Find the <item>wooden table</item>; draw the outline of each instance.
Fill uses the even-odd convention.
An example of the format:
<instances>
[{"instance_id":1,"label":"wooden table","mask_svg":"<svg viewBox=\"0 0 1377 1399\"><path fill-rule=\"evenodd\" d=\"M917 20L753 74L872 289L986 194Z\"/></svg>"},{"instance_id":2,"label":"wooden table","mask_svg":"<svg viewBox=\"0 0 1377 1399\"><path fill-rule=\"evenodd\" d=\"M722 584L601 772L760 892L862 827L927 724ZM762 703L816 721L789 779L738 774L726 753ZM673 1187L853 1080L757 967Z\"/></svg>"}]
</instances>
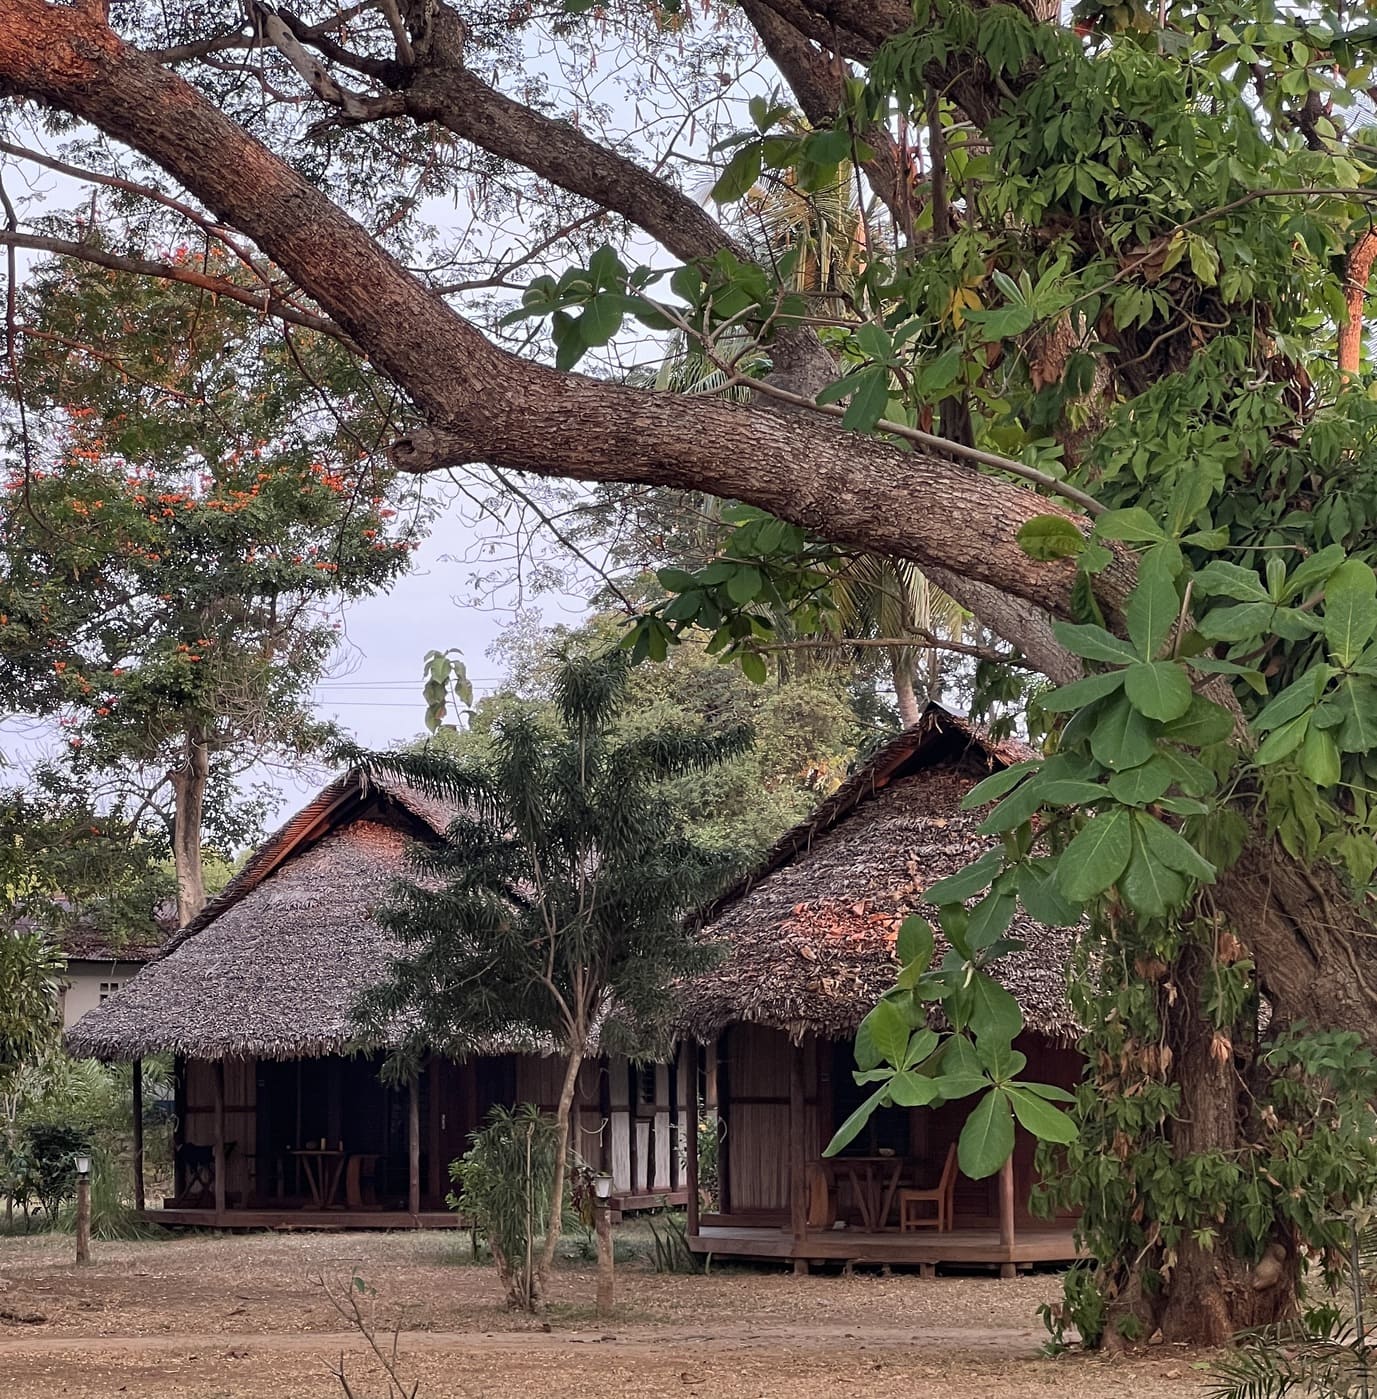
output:
<instances>
[{"instance_id":1,"label":"wooden table","mask_svg":"<svg viewBox=\"0 0 1377 1399\"><path fill-rule=\"evenodd\" d=\"M890 1156L850 1157L833 1158L830 1164L837 1178L844 1178L849 1181L861 1215L863 1227L871 1233L885 1230L893 1202L907 1159L901 1155Z\"/></svg>"},{"instance_id":2,"label":"wooden table","mask_svg":"<svg viewBox=\"0 0 1377 1399\"><path fill-rule=\"evenodd\" d=\"M335 1200L347 1157L343 1149L317 1148L291 1149L290 1154L299 1159L305 1171L314 1206L323 1209L335 1207Z\"/></svg>"}]
</instances>

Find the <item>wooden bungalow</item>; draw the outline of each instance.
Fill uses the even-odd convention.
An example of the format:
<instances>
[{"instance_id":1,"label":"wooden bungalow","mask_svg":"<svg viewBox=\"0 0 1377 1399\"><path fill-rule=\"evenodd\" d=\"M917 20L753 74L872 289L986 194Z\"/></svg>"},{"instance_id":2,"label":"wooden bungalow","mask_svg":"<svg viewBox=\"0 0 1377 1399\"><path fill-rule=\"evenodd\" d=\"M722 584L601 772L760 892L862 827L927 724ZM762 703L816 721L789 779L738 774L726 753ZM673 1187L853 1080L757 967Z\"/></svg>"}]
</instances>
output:
<instances>
[{"instance_id":1,"label":"wooden bungalow","mask_svg":"<svg viewBox=\"0 0 1377 1399\"><path fill-rule=\"evenodd\" d=\"M963 794L991 771L1033 755L1020 744L995 742L935 706L918 726L893 738L800 825L780 839L757 868L705 913L705 935L726 945L725 961L683 990L683 1031L701 1046L696 1075L704 1102L715 1098L718 1129L717 1198L705 1208L698 1187L697 1129L689 1130L689 1244L699 1254L794 1259L796 1268L827 1259L887 1263L992 1265L1011 1277L1016 1267L1076 1258L1071 1220L1037 1221L1027 1211L1035 1174L1033 1140L1020 1128L1013 1160L999 1176L981 1182L963 1178L949 1159L970 1104L956 1102L937 1109L885 1109L838 1159L824 1160L821 1153L837 1127L870 1090L854 1084L853 1039L857 1024L894 980L896 929L909 912L936 913L924 905L923 890L975 859L991 843L974 830L981 817L959 810ZM1028 946L1001 963L996 975L1020 1002L1027 1025L1017 1044L1028 1057L1027 1076L1071 1087L1081 1076L1076 1027L1065 990L1073 933L1034 925L1021 915L1011 932ZM912 1200L909 1223L930 1217L931 1227L900 1228L904 1191L934 1192L938 1201Z\"/></svg>"},{"instance_id":2,"label":"wooden bungalow","mask_svg":"<svg viewBox=\"0 0 1377 1399\"><path fill-rule=\"evenodd\" d=\"M449 1166L492 1104L531 1101L553 1109L563 1069L560 1059L513 1043L461 1064L433 1055L409 1085L390 1087L378 1077L385 1047L359 1052L350 1013L359 992L385 974L396 949L370 915L392 878L403 871L407 842L439 840L451 812L399 782L378 782L351 771L326 788L257 850L239 874L136 975L67 1032L67 1048L77 1056L134 1063L137 1203L143 1209L140 1060L154 1053L172 1054L175 1066L175 1191L151 1215L160 1222L225 1227L446 1227L456 1222L445 1206ZM579 1084L572 1143L586 1162L613 1175L615 1207L629 1209L686 1201L682 1143L687 1121L685 1064L636 1065L616 1057L586 1064Z\"/></svg>"}]
</instances>

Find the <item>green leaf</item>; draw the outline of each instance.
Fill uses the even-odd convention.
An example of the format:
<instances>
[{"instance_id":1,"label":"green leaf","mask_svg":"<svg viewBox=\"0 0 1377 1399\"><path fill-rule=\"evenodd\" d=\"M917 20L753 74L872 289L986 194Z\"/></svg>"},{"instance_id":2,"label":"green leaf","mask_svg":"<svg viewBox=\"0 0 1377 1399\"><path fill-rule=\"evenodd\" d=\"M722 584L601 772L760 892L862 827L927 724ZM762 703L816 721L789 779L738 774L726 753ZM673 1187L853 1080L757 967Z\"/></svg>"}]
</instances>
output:
<instances>
[{"instance_id":1,"label":"green leaf","mask_svg":"<svg viewBox=\"0 0 1377 1399\"><path fill-rule=\"evenodd\" d=\"M1341 772L1340 751L1331 731L1311 728L1301 748L1297 761L1301 772L1319 787L1328 787L1339 783Z\"/></svg>"},{"instance_id":2,"label":"green leaf","mask_svg":"<svg viewBox=\"0 0 1377 1399\"><path fill-rule=\"evenodd\" d=\"M1347 677L1334 695L1334 703L1341 716L1337 741L1344 752L1365 753L1377 747L1377 687L1371 679Z\"/></svg>"},{"instance_id":3,"label":"green leaf","mask_svg":"<svg viewBox=\"0 0 1377 1399\"><path fill-rule=\"evenodd\" d=\"M825 130L812 133L804 141L804 152L807 159L820 165L835 166L849 157L851 149L850 137L846 132L838 130Z\"/></svg>"},{"instance_id":4,"label":"green leaf","mask_svg":"<svg viewBox=\"0 0 1377 1399\"><path fill-rule=\"evenodd\" d=\"M760 593L763 580L759 569L752 566L744 566L735 569L727 580L726 590L731 601L738 606L743 606L755 600Z\"/></svg>"},{"instance_id":5,"label":"green leaf","mask_svg":"<svg viewBox=\"0 0 1377 1399\"><path fill-rule=\"evenodd\" d=\"M939 1035L929 1028L924 1027L914 1031L909 1043L902 1066L905 1069L910 1069L928 1058L939 1045Z\"/></svg>"},{"instance_id":6,"label":"green leaf","mask_svg":"<svg viewBox=\"0 0 1377 1399\"><path fill-rule=\"evenodd\" d=\"M896 943L896 952L901 965L907 967L918 963L924 972L930 963L933 955L935 944L934 934L931 926L927 920L917 915L909 915L901 924Z\"/></svg>"},{"instance_id":7,"label":"green leaf","mask_svg":"<svg viewBox=\"0 0 1377 1399\"><path fill-rule=\"evenodd\" d=\"M758 684L765 684L768 677L765 659L757 652L748 650L740 652L739 659L740 669L745 677L753 683Z\"/></svg>"},{"instance_id":8,"label":"green leaf","mask_svg":"<svg viewBox=\"0 0 1377 1399\"><path fill-rule=\"evenodd\" d=\"M747 193L760 177L763 147L761 141L753 140L739 147L713 187L711 196L719 205L734 202Z\"/></svg>"},{"instance_id":9,"label":"green leaf","mask_svg":"<svg viewBox=\"0 0 1377 1399\"><path fill-rule=\"evenodd\" d=\"M885 368L875 368L864 373L859 387L842 418L842 427L848 431L869 432L885 414L889 398L889 374Z\"/></svg>"},{"instance_id":10,"label":"green leaf","mask_svg":"<svg viewBox=\"0 0 1377 1399\"><path fill-rule=\"evenodd\" d=\"M901 1107L925 1107L936 1101L941 1095L934 1079L910 1070L895 1074L889 1085L890 1096L895 1105Z\"/></svg>"},{"instance_id":11,"label":"green leaf","mask_svg":"<svg viewBox=\"0 0 1377 1399\"><path fill-rule=\"evenodd\" d=\"M1075 1095L1062 1087L1056 1085L1034 1082L1024 1082L1018 1085L1021 1090L1031 1093L1048 1100L1069 1103L1076 1102Z\"/></svg>"},{"instance_id":12,"label":"green leaf","mask_svg":"<svg viewBox=\"0 0 1377 1399\"><path fill-rule=\"evenodd\" d=\"M1045 805L1078 806L1103 800L1109 793L1109 789L1103 785L1076 779L1056 779L1039 785L1037 790Z\"/></svg>"},{"instance_id":13,"label":"green leaf","mask_svg":"<svg viewBox=\"0 0 1377 1399\"><path fill-rule=\"evenodd\" d=\"M852 1112L837 1130L822 1154L826 1157L834 1156L848 1145L865 1126L876 1109L883 1105L889 1093L889 1085L885 1084L879 1088Z\"/></svg>"},{"instance_id":14,"label":"green leaf","mask_svg":"<svg viewBox=\"0 0 1377 1399\"><path fill-rule=\"evenodd\" d=\"M1223 560L1213 560L1194 576L1194 590L1204 596L1224 596L1243 602L1272 603L1270 595L1255 571Z\"/></svg>"},{"instance_id":15,"label":"green leaf","mask_svg":"<svg viewBox=\"0 0 1377 1399\"><path fill-rule=\"evenodd\" d=\"M1318 666L1302 675L1269 700L1253 721L1252 726L1256 732L1263 733L1291 720L1312 708L1318 701L1324 687L1333 676L1333 670L1327 666Z\"/></svg>"},{"instance_id":16,"label":"green leaf","mask_svg":"<svg viewBox=\"0 0 1377 1399\"><path fill-rule=\"evenodd\" d=\"M910 1028L903 1014L893 1002L881 999L862 1021L862 1026L868 1027L871 1042L880 1055L882 1061L898 1066L903 1062L909 1038Z\"/></svg>"},{"instance_id":17,"label":"green leaf","mask_svg":"<svg viewBox=\"0 0 1377 1399\"><path fill-rule=\"evenodd\" d=\"M1149 854L1168 867L1202 883L1214 883L1217 870L1181 835L1145 811L1136 811L1132 813L1136 834L1141 840Z\"/></svg>"},{"instance_id":18,"label":"green leaf","mask_svg":"<svg viewBox=\"0 0 1377 1399\"><path fill-rule=\"evenodd\" d=\"M1011 1042L985 1039L976 1044L977 1055L988 1076L999 1084L1013 1078L1027 1066L1027 1056L1020 1051L1013 1049Z\"/></svg>"},{"instance_id":19,"label":"green leaf","mask_svg":"<svg viewBox=\"0 0 1377 1399\"><path fill-rule=\"evenodd\" d=\"M979 1039L994 1039L1010 1043L1023 1028L1024 1021L1021 1010L1015 997L987 973L977 971L969 984L972 997L969 1025Z\"/></svg>"},{"instance_id":20,"label":"green leaf","mask_svg":"<svg viewBox=\"0 0 1377 1399\"><path fill-rule=\"evenodd\" d=\"M1308 600L1308 594L1314 589L1324 584L1345 559L1346 554L1342 544L1331 544L1306 559L1296 567L1288 580L1289 595L1303 600Z\"/></svg>"},{"instance_id":21,"label":"green leaf","mask_svg":"<svg viewBox=\"0 0 1377 1399\"><path fill-rule=\"evenodd\" d=\"M1029 557L1041 561L1050 561L1078 556L1084 549L1087 541L1078 527L1069 519L1061 515L1045 514L1031 518L1020 527L1016 537L1020 546Z\"/></svg>"},{"instance_id":22,"label":"green leaf","mask_svg":"<svg viewBox=\"0 0 1377 1399\"><path fill-rule=\"evenodd\" d=\"M998 834L1015 829L1028 821L1043 804L1042 787L1036 779L1022 785L995 807L976 828L982 834Z\"/></svg>"},{"instance_id":23,"label":"green leaf","mask_svg":"<svg viewBox=\"0 0 1377 1399\"><path fill-rule=\"evenodd\" d=\"M993 774L975 785L962 799L961 809L968 811L997 799L1013 788L1028 773L1038 770L1042 765L1042 759L1030 759L1016 763Z\"/></svg>"},{"instance_id":24,"label":"green leaf","mask_svg":"<svg viewBox=\"0 0 1377 1399\"><path fill-rule=\"evenodd\" d=\"M1120 670L1102 672L1086 676L1038 697L1037 701L1041 708L1050 712L1068 712L1082 707L1119 690L1124 682L1125 672Z\"/></svg>"},{"instance_id":25,"label":"green leaf","mask_svg":"<svg viewBox=\"0 0 1377 1399\"><path fill-rule=\"evenodd\" d=\"M982 1074L981 1065L974 1046L964 1034L954 1034L943 1045L939 1058L942 1074L946 1076L973 1076L980 1080Z\"/></svg>"},{"instance_id":26,"label":"green leaf","mask_svg":"<svg viewBox=\"0 0 1377 1399\"><path fill-rule=\"evenodd\" d=\"M1228 739L1233 732L1235 719L1227 710L1198 694L1192 701L1190 709L1180 718L1169 722L1164 729L1164 735L1180 743L1199 748L1204 748Z\"/></svg>"},{"instance_id":27,"label":"green leaf","mask_svg":"<svg viewBox=\"0 0 1377 1399\"><path fill-rule=\"evenodd\" d=\"M1140 713L1149 718L1164 721L1176 719L1185 714L1190 706L1193 694L1188 675L1183 667L1171 661L1162 660L1142 663L1129 667L1124 673L1124 687L1129 702Z\"/></svg>"},{"instance_id":28,"label":"green leaf","mask_svg":"<svg viewBox=\"0 0 1377 1399\"><path fill-rule=\"evenodd\" d=\"M1116 808L1093 817L1073 839L1059 858L1056 875L1057 887L1066 898L1078 903L1085 903L1111 887L1124 871L1132 854L1133 843L1130 813L1124 808Z\"/></svg>"},{"instance_id":29,"label":"green leaf","mask_svg":"<svg viewBox=\"0 0 1377 1399\"><path fill-rule=\"evenodd\" d=\"M1019 897L1027 914L1036 921L1049 927L1073 927L1080 921L1082 910L1079 904L1068 901L1060 894L1055 882L1056 859L1044 858L1030 861L1019 867L1018 879Z\"/></svg>"},{"instance_id":30,"label":"green leaf","mask_svg":"<svg viewBox=\"0 0 1377 1399\"><path fill-rule=\"evenodd\" d=\"M1095 520L1094 534L1101 539L1133 543L1155 543L1164 541L1167 536L1161 525L1145 510L1138 506L1107 511Z\"/></svg>"},{"instance_id":31,"label":"green leaf","mask_svg":"<svg viewBox=\"0 0 1377 1399\"><path fill-rule=\"evenodd\" d=\"M1119 699L1098 716L1090 741L1092 753L1097 760L1112 771L1126 770L1147 761L1157 751L1156 742L1148 721L1124 698Z\"/></svg>"},{"instance_id":32,"label":"green leaf","mask_svg":"<svg viewBox=\"0 0 1377 1399\"><path fill-rule=\"evenodd\" d=\"M1271 631L1279 609L1271 601L1248 603L1212 609L1198 620L1196 628L1200 635L1210 640L1237 642L1267 636Z\"/></svg>"},{"instance_id":33,"label":"green leaf","mask_svg":"<svg viewBox=\"0 0 1377 1399\"><path fill-rule=\"evenodd\" d=\"M1116 664L1130 664L1140 659L1131 646L1102 627L1092 624L1075 624L1053 622L1053 632L1060 644L1077 656L1087 659Z\"/></svg>"},{"instance_id":34,"label":"green leaf","mask_svg":"<svg viewBox=\"0 0 1377 1399\"><path fill-rule=\"evenodd\" d=\"M1162 754L1141 765L1125 772L1115 774L1109 779L1108 788L1115 799L1126 805L1137 806L1153 802L1163 795L1171 785L1174 778L1173 768Z\"/></svg>"},{"instance_id":35,"label":"green leaf","mask_svg":"<svg viewBox=\"0 0 1377 1399\"><path fill-rule=\"evenodd\" d=\"M939 907L961 903L988 887L1004 865L1003 850L995 849L987 852L971 865L931 885L922 896L924 901Z\"/></svg>"},{"instance_id":36,"label":"green leaf","mask_svg":"<svg viewBox=\"0 0 1377 1399\"><path fill-rule=\"evenodd\" d=\"M1260 766L1266 766L1286 758L1301 746L1310 727L1312 716L1308 711L1275 728L1260 745L1253 759Z\"/></svg>"},{"instance_id":37,"label":"green leaf","mask_svg":"<svg viewBox=\"0 0 1377 1399\"><path fill-rule=\"evenodd\" d=\"M1053 1107L1040 1096L1023 1085L1009 1085L1004 1090L1021 1125L1040 1140L1061 1144L1068 1144L1076 1140L1079 1133L1075 1123L1068 1115Z\"/></svg>"},{"instance_id":38,"label":"green leaf","mask_svg":"<svg viewBox=\"0 0 1377 1399\"><path fill-rule=\"evenodd\" d=\"M1337 568L1326 584L1323 621L1324 633L1331 653L1339 665L1346 666L1358 658L1377 626L1377 578L1370 565L1351 558Z\"/></svg>"},{"instance_id":39,"label":"green leaf","mask_svg":"<svg viewBox=\"0 0 1377 1399\"><path fill-rule=\"evenodd\" d=\"M1014 1121L1009 1101L1002 1089L993 1088L981 1101L967 1119L958 1142L958 1160L962 1173L972 1180L982 1179L997 1173L1014 1149Z\"/></svg>"},{"instance_id":40,"label":"green leaf","mask_svg":"<svg viewBox=\"0 0 1377 1399\"><path fill-rule=\"evenodd\" d=\"M1136 913L1149 918L1162 918L1185 902L1189 891L1186 881L1180 873L1168 867L1147 850L1145 842L1135 841L1133 853L1119 886L1122 897Z\"/></svg>"},{"instance_id":41,"label":"green leaf","mask_svg":"<svg viewBox=\"0 0 1377 1399\"><path fill-rule=\"evenodd\" d=\"M944 1064L944 1072L934 1080L943 1098L950 1101L969 1096L990 1086L988 1076L978 1067L979 1061L972 1047L972 1055L977 1067L974 1071L949 1071Z\"/></svg>"},{"instance_id":42,"label":"green leaf","mask_svg":"<svg viewBox=\"0 0 1377 1399\"><path fill-rule=\"evenodd\" d=\"M1140 562L1138 579L1125 607L1125 619L1130 638L1144 660L1152 659L1170 634L1180 613L1180 604L1167 557L1161 550L1152 550Z\"/></svg>"},{"instance_id":43,"label":"green leaf","mask_svg":"<svg viewBox=\"0 0 1377 1399\"><path fill-rule=\"evenodd\" d=\"M970 910L970 919L967 930L967 936L972 949L978 951L984 949L1003 935L1010 925L1015 914L1017 901L1011 886L1007 891L991 891Z\"/></svg>"}]
</instances>

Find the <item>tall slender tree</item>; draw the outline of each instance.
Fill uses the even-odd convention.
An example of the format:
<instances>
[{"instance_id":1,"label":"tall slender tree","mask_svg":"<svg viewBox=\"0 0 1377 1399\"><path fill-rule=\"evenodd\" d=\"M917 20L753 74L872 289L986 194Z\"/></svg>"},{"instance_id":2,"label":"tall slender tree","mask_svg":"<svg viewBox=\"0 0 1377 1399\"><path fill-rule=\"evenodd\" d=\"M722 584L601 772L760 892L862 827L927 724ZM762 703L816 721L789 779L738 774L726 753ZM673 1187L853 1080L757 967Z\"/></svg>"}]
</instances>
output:
<instances>
[{"instance_id":1,"label":"tall slender tree","mask_svg":"<svg viewBox=\"0 0 1377 1399\"><path fill-rule=\"evenodd\" d=\"M365 994L357 1008L361 1034L368 1040L404 1040L392 1067L411 1070L426 1049L465 1058L512 1037L559 1048L565 1064L555 1115L559 1134L550 1198L560 1201L566 1180L572 1103L579 1069L595 1044L605 1051L642 1052L662 1045L672 981L709 964L712 954L685 931L683 916L718 891L737 863L729 855L706 850L692 839L663 785L676 777L717 764L749 743L748 731L724 729L711 736L658 732L622 740L614 732L627 681L626 663L617 658L566 660L552 686L556 723L533 707L514 706L494 725L487 751L457 758L432 750L368 755L367 767L401 777L458 808L443 844L414 850L414 872L377 916L403 943L388 979ZM560 1233L560 1210L554 1208L537 1267L542 1278L551 1266Z\"/></svg>"}]
</instances>

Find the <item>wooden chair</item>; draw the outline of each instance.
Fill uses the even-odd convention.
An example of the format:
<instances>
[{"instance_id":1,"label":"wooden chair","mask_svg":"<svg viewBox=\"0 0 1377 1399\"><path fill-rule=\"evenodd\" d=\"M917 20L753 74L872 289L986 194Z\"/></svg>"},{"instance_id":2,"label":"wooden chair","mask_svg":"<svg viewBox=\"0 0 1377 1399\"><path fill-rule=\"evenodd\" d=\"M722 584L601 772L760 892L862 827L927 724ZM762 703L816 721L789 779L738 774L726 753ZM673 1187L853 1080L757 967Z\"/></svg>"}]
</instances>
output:
<instances>
[{"instance_id":1,"label":"wooden chair","mask_svg":"<svg viewBox=\"0 0 1377 1399\"><path fill-rule=\"evenodd\" d=\"M953 1201L957 1161L957 1147L953 1143L949 1148L938 1185L929 1190L901 1189L898 1193L900 1230L904 1232L934 1227L940 1232L949 1232L952 1227ZM936 1207L936 1215L927 1215L922 1207L930 1204Z\"/></svg>"}]
</instances>

